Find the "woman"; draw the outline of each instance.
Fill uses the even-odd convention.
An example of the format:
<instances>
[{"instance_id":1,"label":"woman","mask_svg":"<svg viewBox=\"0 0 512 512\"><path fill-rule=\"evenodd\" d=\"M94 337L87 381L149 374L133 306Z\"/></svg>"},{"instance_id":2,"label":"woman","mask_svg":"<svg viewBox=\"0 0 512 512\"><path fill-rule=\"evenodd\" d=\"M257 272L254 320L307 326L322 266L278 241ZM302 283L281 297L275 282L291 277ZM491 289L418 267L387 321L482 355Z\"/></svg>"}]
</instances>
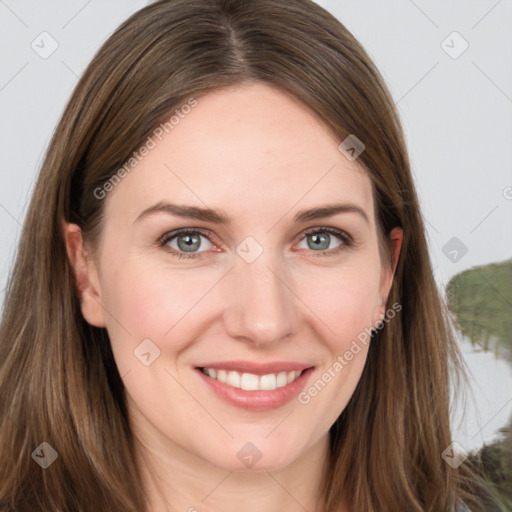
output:
<instances>
[{"instance_id":1,"label":"woman","mask_svg":"<svg viewBox=\"0 0 512 512\"><path fill-rule=\"evenodd\" d=\"M336 19L310 1L161 0L136 13L104 44L79 81L50 144L30 206L6 297L0 337L1 377L0 453L2 457L0 505L11 511L304 510L338 512L377 511L424 511L483 510L478 478L466 461L455 470L441 456L452 444L449 422L449 366L463 369L432 275L419 208L398 116L382 78L360 45Z\"/></svg>"}]
</instances>

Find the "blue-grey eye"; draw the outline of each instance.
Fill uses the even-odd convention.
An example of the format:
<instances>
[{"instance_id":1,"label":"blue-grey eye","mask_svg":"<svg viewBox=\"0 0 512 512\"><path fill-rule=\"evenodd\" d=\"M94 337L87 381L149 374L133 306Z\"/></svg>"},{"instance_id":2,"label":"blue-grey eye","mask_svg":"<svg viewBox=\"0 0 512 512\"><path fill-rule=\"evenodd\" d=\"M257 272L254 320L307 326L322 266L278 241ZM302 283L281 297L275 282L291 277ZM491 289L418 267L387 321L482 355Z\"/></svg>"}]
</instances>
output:
<instances>
[{"instance_id":1,"label":"blue-grey eye","mask_svg":"<svg viewBox=\"0 0 512 512\"><path fill-rule=\"evenodd\" d=\"M302 248L311 249L314 251L321 251L333 249L337 247L343 243L340 236L335 234L322 231L317 231L319 232L306 234L303 240L301 240L301 243L306 241L308 247L300 246ZM338 244L332 245L336 240L337 237L339 239Z\"/></svg>"},{"instance_id":2,"label":"blue-grey eye","mask_svg":"<svg viewBox=\"0 0 512 512\"><path fill-rule=\"evenodd\" d=\"M173 249L184 252L203 252L209 249L211 244L207 237L198 233L182 233L173 236L169 239L165 245L169 246ZM204 243L202 243L202 239L207 242L207 246L203 247L201 251L197 250L202 246L204 246Z\"/></svg>"}]
</instances>

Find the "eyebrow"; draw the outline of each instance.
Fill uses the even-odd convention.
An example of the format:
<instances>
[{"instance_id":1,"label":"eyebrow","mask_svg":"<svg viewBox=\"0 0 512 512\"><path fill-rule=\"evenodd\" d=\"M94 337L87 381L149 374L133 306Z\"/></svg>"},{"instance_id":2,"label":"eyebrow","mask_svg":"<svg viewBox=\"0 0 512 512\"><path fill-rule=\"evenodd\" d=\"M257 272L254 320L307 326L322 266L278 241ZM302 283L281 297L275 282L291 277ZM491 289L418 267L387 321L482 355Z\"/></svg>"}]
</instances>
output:
<instances>
[{"instance_id":1,"label":"eyebrow","mask_svg":"<svg viewBox=\"0 0 512 512\"><path fill-rule=\"evenodd\" d=\"M159 213L164 213L178 217L199 220L216 224L227 226L231 225L231 220L225 211L186 205L179 205L167 202L159 202L146 209L138 216L134 222L137 222L149 216ZM318 207L300 210L293 218L293 223L299 223L328 217L343 213L354 213L359 214L369 225L370 223L367 213L359 206L352 203L345 203L341 204L330 204Z\"/></svg>"}]
</instances>

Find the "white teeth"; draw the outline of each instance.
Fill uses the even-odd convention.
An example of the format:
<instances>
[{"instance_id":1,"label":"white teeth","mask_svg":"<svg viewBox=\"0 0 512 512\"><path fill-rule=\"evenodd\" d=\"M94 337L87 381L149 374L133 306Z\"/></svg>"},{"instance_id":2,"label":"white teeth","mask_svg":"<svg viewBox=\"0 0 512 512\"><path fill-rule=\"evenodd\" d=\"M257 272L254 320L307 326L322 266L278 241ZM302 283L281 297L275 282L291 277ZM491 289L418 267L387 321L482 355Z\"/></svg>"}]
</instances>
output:
<instances>
[{"instance_id":1,"label":"white teeth","mask_svg":"<svg viewBox=\"0 0 512 512\"><path fill-rule=\"evenodd\" d=\"M268 374L260 377L259 388L261 390L272 390L276 389L276 375L274 374Z\"/></svg>"},{"instance_id":2,"label":"white teeth","mask_svg":"<svg viewBox=\"0 0 512 512\"><path fill-rule=\"evenodd\" d=\"M276 385L278 387L282 387L286 385L287 385L287 373L283 371L277 374Z\"/></svg>"},{"instance_id":3,"label":"white teeth","mask_svg":"<svg viewBox=\"0 0 512 512\"><path fill-rule=\"evenodd\" d=\"M259 388L259 382L258 376L254 375L255 374L243 373L241 379L241 389L252 391L258 390Z\"/></svg>"},{"instance_id":4,"label":"white teeth","mask_svg":"<svg viewBox=\"0 0 512 512\"><path fill-rule=\"evenodd\" d=\"M295 380L301 375L302 371L283 371L276 374L268 374L260 376L255 374L245 373L241 374L236 371L217 370L209 368L203 368L202 372L210 377L233 387L240 388L249 391L261 391L265 390L270 391L280 387L286 386Z\"/></svg>"},{"instance_id":5,"label":"white teeth","mask_svg":"<svg viewBox=\"0 0 512 512\"><path fill-rule=\"evenodd\" d=\"M239 373L235 371L230 371L227 376L226 384L227 384L233 387L240 388L241 386L241 378Z\"/></svg>"}]
</instances>

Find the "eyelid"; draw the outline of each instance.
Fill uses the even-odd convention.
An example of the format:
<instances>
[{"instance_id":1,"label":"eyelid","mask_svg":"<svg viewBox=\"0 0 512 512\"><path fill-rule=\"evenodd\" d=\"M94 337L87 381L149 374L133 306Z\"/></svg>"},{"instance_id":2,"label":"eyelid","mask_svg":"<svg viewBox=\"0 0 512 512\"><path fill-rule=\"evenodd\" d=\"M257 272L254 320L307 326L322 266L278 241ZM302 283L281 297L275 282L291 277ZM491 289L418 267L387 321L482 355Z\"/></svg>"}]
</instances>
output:
<instances>
[{"instance_id":1,"label":"eyelid","mask_svg":"<svg viewBox=\"0 0 512 512\"><path fill-rule=\"evenodd\" d=\"M321 251L307 251L316 256L326 256L333 255L345 249L351 248L355 243L354 238L344 230L326 226L314 226L302 231L296 238L296 243L300 242L310 235L318 233L326 233L336 236L341 240L341 244L337 248ZM216 242L217 238L213 232L204 228L190 228L179 228L165 233L157 239L156 244L158 247L165 248L168 242L177 237L183 234L197 234L205 237L214 247L218 248L222 247L222 243ZM190 252L178 251L170 247L166 249L175 256L179 258L195 258L200 257L209 251Z\"/></svg>"},{"instance_id":2,"label":"eyelid","mask_svg":"<svg viewBox=\"0 0 512 512\"><path fill-rule=\"evenodd\" d=\"M164 245L173 239L180 235L187 234L197 234L201 235L205 237L214 245L222 245L212 241L217 238L211 231L206 229L200 228L177 228L179 229L172 230L165 233L156 240L157 245Z\"/></svg>"},{"instance_id":3,"label":"eyelid","mask_svg":"<svg viewBox=\"0 0 512 512\"><path fill-rule=\"evenodd\" d=\"M306 252L313 254L315 258L316 256L331 256L339 253L345 250L352 248L356 245L355 239L348 233L344 230L326 226L315 226L317 227L308 228L299 235L298 242L304 240L307 236L319 233L328 233L329 235L333 235L339 238L341 242L340 245L332 249L320 251L315 251L311 250Z\"/></svg>"},{"instance_id":4,"label":"eyelid","mask_svg":"<svg viewBox=\"0 0 512 512\"><path fill-rule=\"evenodd\" d=\"M335 235L341 238L344 242L349 243L353 243L354 241L353 237L344 230L337 228L330 227L326 226L319 226L315 227L309 228L302 232L300 236L301 236L300 240L309 235L318 233L319 232L324 232Z\"/></svg>"}]
</instances>

